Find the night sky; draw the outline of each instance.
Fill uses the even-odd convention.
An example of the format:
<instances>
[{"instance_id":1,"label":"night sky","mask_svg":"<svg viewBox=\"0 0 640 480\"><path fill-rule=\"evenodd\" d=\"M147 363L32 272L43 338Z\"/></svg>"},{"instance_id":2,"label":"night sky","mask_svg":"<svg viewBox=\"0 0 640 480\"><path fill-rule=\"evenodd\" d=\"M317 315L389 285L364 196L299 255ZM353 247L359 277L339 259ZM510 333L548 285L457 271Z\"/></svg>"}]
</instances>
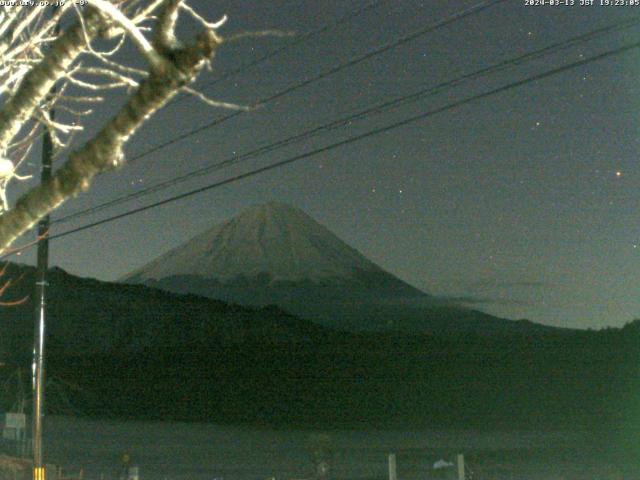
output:
<instances>
[{"instance_id":1,"label":"night sky","mask_svg":"<svg viewBox=\"0 0 640 480\"><path fill-rule=\"evenodd\" d=\"M301 208L382 267L428 293L461 299L470 306L509 318L525 318L552 325L586 328L616 327L640 316L639 150L640 146L640 48L497 94L275 170L57 240L51 243L52 263L78 275L112 281L252 204L278 199ZM68 203L54 218L92 206L273 142L383 102L640 14L640 7L526 6L524 0L509 0L315 82L295 92L140 159L98 180L89 192ZM296 38L253 37L220 49L212 72L202 73L201 90L216 99L248 105L480 2L476 1L407 1L387 1L268 60L207 88L206 83L291 42ZM54 234L305 152L611 49L640 40L637 25L457 87L256 158L99 213L54 226ZM223 33L276 29L305 34L370 3L362 1L201 1L191 3L209 19L230 16ZM152 119L127 147L127 158L230 112L211 108L192 98L174 103ZM88 126L90 132L121 102L117 95ZM9 195L14 198L22 187L13 186Z\"/></svg>"}]
</instances>

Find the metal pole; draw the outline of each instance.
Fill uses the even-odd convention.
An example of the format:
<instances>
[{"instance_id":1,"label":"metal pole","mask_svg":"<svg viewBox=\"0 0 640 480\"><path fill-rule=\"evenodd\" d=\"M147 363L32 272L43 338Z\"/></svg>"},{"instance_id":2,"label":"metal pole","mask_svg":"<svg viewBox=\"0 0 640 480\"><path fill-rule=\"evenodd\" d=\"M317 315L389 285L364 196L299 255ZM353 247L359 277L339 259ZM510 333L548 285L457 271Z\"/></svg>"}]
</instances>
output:
<instances>
[{"instance_id":1,"label":"metal pole","mask_svg":"<svg viewBox=\"0 0 640 480\"><path fill-rule=\"evenodd\" d=\"M464 455L462 454L458 454L457 457L457 462L458 480L465 480L465 466Z\"/></svg>"},{"instance_id":2,"label":"metal pole","mask_svg":"<svg viewBox=\"0 0 640 480\"><path fill-rule=\"evenodd\" d=\"M33 365L33 386L34 390L33 401L33 433L32 437L33 443L33 480L45 480L46 474L43 458L42 438L43 434L43 420L45 393L45 327L47 275L49 255L49 242L50 216L46 215L38 222L38 234L36 281L36 302ZM45 125L42 146L41 185L51 180L53 153L53 139L50 131ZM60 31L60 24L56 23L53 34L58 35ZM55 120L55 111L52 107L49 113L51 120ZM54 16L58 6L54 6L50 15ZM56 90L55 84L49 93L54 94Z\"/></svg>"},{"instance_id":3,"label":"metal pole","mask_svg":"<svg viewBox=\"0 0 640 480\"><path fill-rule=\"evenodd\" d=\"M48 255L49 251L48 234L50 223L50 218L48 214L39 221L38 226L37 266L36 275L36 311L33 362L34 387L33 408L33 480L45 480L45 471L43 463L42 435L43 429L43 419L45 392L45 367L44 363L45 339L46 288L48 284L46 280L46 275L48 267ZM41 183L48 182L51 176L53 151L53 142L49 131L46 126L42 146L42 158ZM55 111L51 110L50 115L53 120Z\"/></svg>"},{"instance_id":4,"label":"metal pole","mask_svg":"<svg viewBox=\"0 0 640 480\"><path fill-rule=\"evenodd\" d=\"M396 454L392 453L391 453L387 455L389 456L388 457L388 458L389 480L397 480L397 473L396 458Z\"/></svg>"}]
</instances>

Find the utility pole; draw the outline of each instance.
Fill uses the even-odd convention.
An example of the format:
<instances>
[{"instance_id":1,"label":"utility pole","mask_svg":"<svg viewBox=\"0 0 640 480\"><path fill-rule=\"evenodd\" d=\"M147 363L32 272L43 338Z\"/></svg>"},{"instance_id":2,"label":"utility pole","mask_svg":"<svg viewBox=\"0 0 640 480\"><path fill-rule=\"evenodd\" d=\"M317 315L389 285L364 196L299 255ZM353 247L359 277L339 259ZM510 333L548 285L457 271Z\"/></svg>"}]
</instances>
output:
<instances>
[{"instance_id":1,"label":"utility pole","mask_svg":"<svg viewBox=\"0 0 640 480\"><path fill-rule=\"evenodd\" d=\"M37 265L36 272L35 299L36 298L33 361L33 395L32 428L33 456L33 480L46 480L46 473L43 461L43 449L42 445L44 404L45 396L45 327L47 276L49 253L49 240L50 216L46 215L38 223ZM52 171L53 153L53 138L49 128L45 124L42 144L41 171L40 184L50 181ZM55 110L51 108L49 114L51 120L55 120ZM54 34L58 35L60 31L59 22L54 29ZM55 92L55 85L50 92L49 99ZM56 13L57 7L53 6L52 17Z\"/></svg>"},{"instance_id":2,"label":"utility pole","mask_svg":"<svg viewBox=\"0 0 640 480\"><path fill-rule=\"evenodd\" d=\"M36 284L36 297L35 327L33 361L33 386L34 390L33 401L33 480L45 480L45 469L43 463L43 454L42 443L45 377L44 362L45 337L46 289L48 285L46 278L49 248L48 236L50 225L50 217L47 215L38 222L38 234ZM53 152L53 143L51 134L47 127L45 129L42 146L41 184L49 181L51 176ZM54 111L50 110L50 118L54 120Z\"/></svg>"}]
</instances>

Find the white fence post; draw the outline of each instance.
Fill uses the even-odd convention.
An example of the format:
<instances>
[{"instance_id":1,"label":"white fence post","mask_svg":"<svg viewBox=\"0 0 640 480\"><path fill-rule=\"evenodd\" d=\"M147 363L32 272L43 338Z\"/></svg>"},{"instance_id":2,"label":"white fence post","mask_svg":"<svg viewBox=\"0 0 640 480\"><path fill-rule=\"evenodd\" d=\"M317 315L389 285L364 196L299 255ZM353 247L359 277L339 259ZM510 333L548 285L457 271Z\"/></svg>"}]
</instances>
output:
<instances>
[{"instance_id":1,"label":"white fence post","mask_svg":"<svg viewBox=\"0 0 640 480\"><path fill-rule=\"evenodd\" d=\"M465 480L465 468L464 455L462 454L458 454L457 457L458 480Z\"/></svg>"},{"instance_id":2,"label":"white fence post","mask_svg":"<svg viewBox=\"0 0 640 480\"><path fill-rule=\"evenodd\" d=\"M138 480L140 479L139 472L139 467L137 466L130 466L128 470L128 475L127 480Z\"/></svg>"},{"instance_id":3,"label":"white fence post","mask_svg":"<svg viewBox=\"0 0 640 480\"><path fill-rule=\"evenodd\" d=\"M396 456L393 452L388 455L389 478L389 480L397 480L396 461Z\"/></svg>"}]
</instances>

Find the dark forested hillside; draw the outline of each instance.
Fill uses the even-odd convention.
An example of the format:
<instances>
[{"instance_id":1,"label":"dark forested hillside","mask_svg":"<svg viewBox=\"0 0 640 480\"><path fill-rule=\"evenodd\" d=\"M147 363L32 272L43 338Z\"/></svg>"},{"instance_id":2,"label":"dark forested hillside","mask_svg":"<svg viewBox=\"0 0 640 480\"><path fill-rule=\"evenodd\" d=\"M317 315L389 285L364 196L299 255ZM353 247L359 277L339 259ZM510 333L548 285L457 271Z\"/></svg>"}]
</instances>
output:
<instances>
[{"instance_id":1,"label":"dark forested hillside","mask_svg":"<svg viewBox=\"0 0 640 480\"><path fill-rule=\"evenodd\" d=\"M50 276L47 376L54 385L46 401L50 411L83 413L87 415L215 421L219 422L330 426L447 426L485 428L533 428L629 426L640 413L640 321L622 328L593 331L523 329L516 334L463 334L457 331L425 334L381 333L344 333L320 327L275 308L250 309L194 296L179 296L141 286L113 284L77 278L55 269ZM34 305L4 308L0 317L5 378L17 367L29 369ZM25 275L11 292L12 299L26 294L33 270L11 267ZM11 392L5 392L5 408L10 401Z\"/></svg>"}]
</instances>

